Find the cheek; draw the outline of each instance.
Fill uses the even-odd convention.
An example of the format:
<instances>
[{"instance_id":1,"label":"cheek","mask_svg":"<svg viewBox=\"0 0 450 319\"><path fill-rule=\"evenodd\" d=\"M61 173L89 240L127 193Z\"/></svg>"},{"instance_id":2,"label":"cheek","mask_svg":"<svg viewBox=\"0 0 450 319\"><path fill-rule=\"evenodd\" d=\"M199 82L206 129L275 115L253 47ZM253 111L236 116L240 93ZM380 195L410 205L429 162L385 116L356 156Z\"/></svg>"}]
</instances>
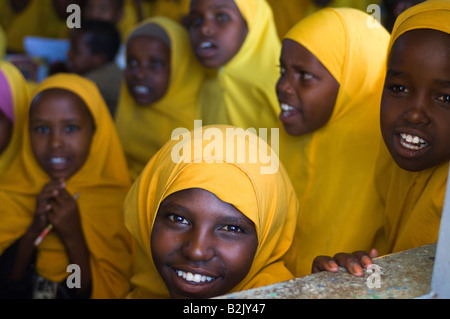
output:
<instances>
[{"instance_id":1,"label":"cheek","mask_svg":"<svg viewBox=\"0 0 450 319\"><path fill-rule=\"evenodd\" d=\"M171 253L176 249L178 241L172 232L167 229L167 227L159 227L158 221L157 223L156 221L152 231L151 238L151 252L155 265L163 264L167 256L171 255Z\"/></svg>"},{"instance_id":2,"label":"cheek","mask_svg":"<svg viewBox=\"0 0 450 319\"><path fill-rule=\"evenodd\" d=\"M37 136L34 134L30 134L30 142L32 151L38 162L41 162L47 152L47 146L48 144L47 139L41 136Z\"/></svg>"},{"instance_id":3,"label":"cheek","mask_svg":"<svg viewBox=\"0 0 450 319\"><path fill-rule=\"evenodd\" d=\"M394 128L394 124L399 117L401 117L401 108L398 101L393 101L391 97L383 96L380 107L380 128L382 133L385 138L389 135Z\"/></svg>"},{"instance_id":4,"label":"cheek","mask_svg":"<svg viewBox=\"0 0 450 319\"><path fill-rule=\"evenodd\" d=\"M253 262L257 247L257 241L256 237L251 240L242 241L239 245L233 244L231 247L225 248L225 246L220 250L220 254L224 262L228 267L231 271L232 275L236 278L237 283L244 279L248 273L253 263Z\"/></svg>"}]
</instances>

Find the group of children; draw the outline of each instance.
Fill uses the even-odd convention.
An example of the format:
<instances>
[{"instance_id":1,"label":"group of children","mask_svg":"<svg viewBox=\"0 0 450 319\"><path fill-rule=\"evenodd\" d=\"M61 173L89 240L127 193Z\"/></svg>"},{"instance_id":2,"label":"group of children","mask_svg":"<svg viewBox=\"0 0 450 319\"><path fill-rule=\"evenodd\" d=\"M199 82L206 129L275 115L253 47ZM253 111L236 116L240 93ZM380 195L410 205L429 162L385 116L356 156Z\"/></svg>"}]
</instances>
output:
<instances>
[{"instance_id":1,"label":"group of children","mask_svg":"<svg viewBox=\"0 0 450 319\"><path fill-rule=\"evenodd\" d=\"M265 0L191 0L186 26L167 17L153 17L138 24L126 38L126 64L116 112L112 114L95 83L76 74L60 73L48 77L30 94L21 73L7 62L1 62L0 147L0 247L0 298L208 298L283 281L321 270L336 271L339 264L358 276L371 261L368 257L408 249L437 241L450 157L450 93L449 89L450 5L449 0L428 0L405 11L397 20L391 35L367 14L354 8L324 8L299 21L280 41L271 8ZM259 155L278 150L252 132L251 128L279 128L279 169L264 175L265 157ZM78 287L68 288L69 265L78 265L81 275ZM177 136L173 131L181 127L188 132ZM204 126L195 128L195 120L201 119Z\"/></svg>"}]
</instances>

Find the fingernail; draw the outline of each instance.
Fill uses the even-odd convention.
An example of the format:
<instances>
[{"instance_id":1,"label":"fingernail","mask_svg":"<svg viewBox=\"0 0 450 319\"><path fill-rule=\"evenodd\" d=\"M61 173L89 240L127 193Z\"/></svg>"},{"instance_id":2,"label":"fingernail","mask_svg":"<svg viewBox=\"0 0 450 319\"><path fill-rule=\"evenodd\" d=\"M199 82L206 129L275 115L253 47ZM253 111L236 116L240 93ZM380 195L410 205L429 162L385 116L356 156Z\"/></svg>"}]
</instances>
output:
<instances>
[{"instance_id":1,"label":"fingernail","mask_svg":"<svg viewBox=\"0 0 450 319\"><path fill-rule=\"evenodd\" d=\"M334 269L338 269L338 267L337 263L333 261L329 261L328 266L329 264L329 267Z\"/></svg>"},{"instance_id":2,"label":"fingernail","mask_svg":"<svg viewBox=\"0 0 450 319\"><path fill-rule=\"evenodd\" d=\"M361 267L357 264L356 264L352 266L352 270L354 275L359 276L363 275L363 273Z\"/></svg>"},{"instance_id":3,"label":"fingernail","mask_svg":"<svg viewBox=\"0 0 450 319\"><path fill-rule=\"evenodd\" d=\"M372 263L370 258L368 256L364 256L362 259L362 261L364 265L365 266L367 266L371 264ZM367 267L363 267L365 268Z\"/></svg>"}]
</instances>

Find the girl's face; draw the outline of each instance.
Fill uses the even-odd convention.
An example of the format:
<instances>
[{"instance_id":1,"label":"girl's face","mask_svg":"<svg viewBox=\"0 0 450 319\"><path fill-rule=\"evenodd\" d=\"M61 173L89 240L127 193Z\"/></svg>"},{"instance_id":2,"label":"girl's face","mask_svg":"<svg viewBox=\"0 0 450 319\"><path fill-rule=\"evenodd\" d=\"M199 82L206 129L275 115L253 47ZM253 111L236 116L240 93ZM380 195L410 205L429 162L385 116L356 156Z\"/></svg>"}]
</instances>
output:
<instances>
[{"instance_id":1,"label":"girl's face","mask_svg":"<svg viewBox=\"0 0 450 319\"><path fill-rule=\"evenodd\" d=\"M450 159L450 35L445 33L433 30L413 30L401 35L393 45L390 55L381 105L381 129L384 141L396 163L402 168L409 171L419 171L439 164Z\"/></svg>"},{"instance_id":2,"label":"girl's face","mask_svg":"<svg viewBox=\"0 0 450 319\"><path fill-rule=\"evenodd\" d=\"M57 89L51 89L42 92L32 103L30 111L30 123L29 130L32 149L38 163L49 176L53 179L67 179L76 173L84 164L89 154L91 143L95 129L93 119L88 109L80 98L73 93L65 90Z\"/></svg>"},{"instance_id":3,"label":"girl's face","mask_svg":"<svg viewBox=\"0 0 450 319\"><path fill-rule=\"evenodd\" d=\"M237 6L233 0L192 0L189 18L189 31L191 43L195 54L202 65L208 68L217 68L224 65L236 55L244 42L248 32L247 24Z\"/></svg>"},{"instance_id":4,"label":"girl's face","mask_svg":"<svg viewBox=\"0 0 450 319\"><path fill-rule=\"evenodd\" d=\"M294 136L298 136L306 134L319 129L327 123L333 112L339 90L339 84L320 61L308 50L300 44L290 39L285 39L283 42L280 60L281 74L276 86L276 91L282 110L279 117L287 133Z\"/></svg>"},{"instance_id":5,"label":"girl's face","mask_svg":"<svg viewBox=\"0 0 450 319\"><path fill-rule=\"evenodd\" d=\"M0 154L2 154L9 144L12 135L13 125L13 124L10 119L6 117L2 111L0 109Z\"/></svg>"},{"instance_id":6,"label":"girl's face","mask_svg":"<svg viewBox=\"0 0 450 319\"><path fill-rule=\"evenodd\" d=\"M139 105L146 105L154 103L161 99L166 93L168 89L170 81L170 65L171 53L169 47L161 40L155 37L143 36L137 36L129 41L127 48L127 64L125 72L125 78L129 93Z\"/></svg>"},{"instance_id":7,"label":"girl's face","mask_svg":"<svg viewBox=\"0 0 450 319\"><path fill-rule=\"evenodd\" d=\"M209 298L227 293L235 286L244 279L251 267L258 244L254 223L232 205L221 200L211 193L203 189L194 188L184 190L171 194L163 200L158 211L151 237L151 248L154 262L170 293L173 298Z\"/></svg>"}]
</instances>

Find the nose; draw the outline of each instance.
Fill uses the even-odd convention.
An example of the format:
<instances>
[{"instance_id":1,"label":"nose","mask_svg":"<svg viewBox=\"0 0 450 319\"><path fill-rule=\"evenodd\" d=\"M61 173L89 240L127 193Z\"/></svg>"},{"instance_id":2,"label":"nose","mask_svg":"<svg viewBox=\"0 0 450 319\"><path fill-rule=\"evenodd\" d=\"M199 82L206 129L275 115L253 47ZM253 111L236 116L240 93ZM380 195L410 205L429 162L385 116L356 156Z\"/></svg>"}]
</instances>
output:
<instances>
[{"instance_id":1,"label":"nose","mask_svg":"<svg viewBox=\"0 0 450 319\"><path fill-rule=\"evenodd\" d=\"M292 86L287 76L285 75L281 75L276 84L276 91L279 98L284 96L285 95L293 94L294 91Z\"/></svg>"},{"instance_id":2,"label":"nose","mask_svg":"<svg viewBox=\"0 0 450 319\"><path fill-rule=\"evenodd\" d=\"M186 237L182 250L185 257L192 261L197 261L195 262L203 261L207 261L213 258L214 254L214 250L213 239L211 235L206 230L198 229L193 229Z\"/></svg>"},{"instance_id":3,"label":"nose","mask_svg":"<svg viewBox=\"0 0 450 319\"><path fill-rule=\"evenodd\" d=\"M430 123L430 118L428 112L429 112L428 101L425 94L418 94L411 99L412 103L410 107L405 111L403 116L405 120L412 124L419 125L417 124L422 124L426 125Z\"/></svg>"},{"instance_id":4,"label":"nose","mask_svg":"<svg viewBox=\"0 0 450 319\"><path fill-rule=\"evenodd\" d=\"M62 135L58 132L55 132L53 131L50 136L50 144L53 149L61 148L64 144Z\"/></svg>"},{"instance_id":5,"label":"nose","mask_svg":"<svg viewBox=\"0 0 450 319\"><path fill-rule=\"evenodd\" d=\"M207 36L211 36L213 35L215 31L213 23L207 19L204 19L203 23L201 24L200 31L202 35Z\"/></svg>"}]
</instances>

